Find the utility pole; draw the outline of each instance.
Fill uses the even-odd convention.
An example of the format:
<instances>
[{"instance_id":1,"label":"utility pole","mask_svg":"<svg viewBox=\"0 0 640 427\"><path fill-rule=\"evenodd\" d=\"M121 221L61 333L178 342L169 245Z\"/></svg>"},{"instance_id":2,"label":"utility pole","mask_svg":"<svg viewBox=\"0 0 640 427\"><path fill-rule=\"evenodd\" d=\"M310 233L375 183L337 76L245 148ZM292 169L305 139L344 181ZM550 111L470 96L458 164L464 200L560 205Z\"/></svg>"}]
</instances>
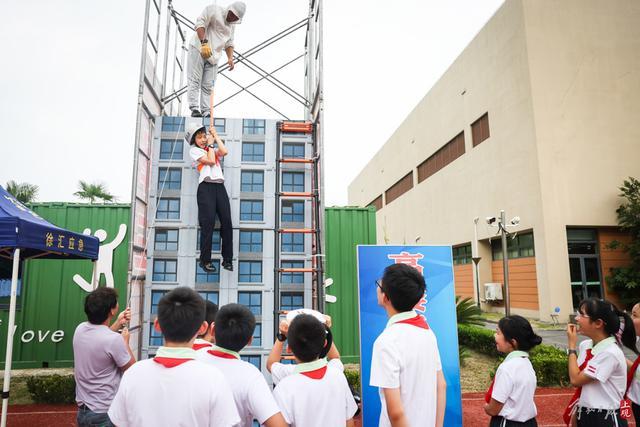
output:
<instances>
[{"instance_id":1,"label":"utility pole","mask_svg":"<svg viewBox=\"0 0 640 427\"><path fill-rule=\"evenodd\" d=\"M477 306L480 310L481 307L480 296L479 267L479 263L481 259L478 253L478 248L477 225L479 220L479 216L474 219L474 239L472 247L472 260L474 265L476 286Z\"/></svg>"},{"instance_id":2,"label":"utility pole","mask_svg":"<svg viewBox=\"0 0 640 427\"><path fill-rule=\"evenodd\" d=\"M499 225L501 234L501 238L503 258L503 275L505 299L505 316L510 316L510 299L508 278L509 274L508 265L507 234L506 225L506 215L504 210L500 210L500 220Z\"/></svg>"}]
</instances>

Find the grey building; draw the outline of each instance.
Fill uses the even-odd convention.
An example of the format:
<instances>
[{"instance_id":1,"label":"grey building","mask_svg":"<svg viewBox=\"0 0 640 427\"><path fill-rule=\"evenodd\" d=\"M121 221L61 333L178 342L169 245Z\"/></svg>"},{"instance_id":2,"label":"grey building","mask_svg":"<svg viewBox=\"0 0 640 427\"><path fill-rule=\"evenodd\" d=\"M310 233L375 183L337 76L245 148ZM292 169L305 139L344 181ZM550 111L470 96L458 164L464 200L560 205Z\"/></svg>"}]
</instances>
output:
<instances>
[{"instance_id":1,"label":"grey building","mask_svg":"<svg viewBox=\"0 0 640 427\"><path fill-rule=\"evenodd\" d=\"M234 272L221 269L220 241L219 230L214 231L212 259L219 271L209 275L199 268L199 232L196 197L198 173L189 155L189 146L184 139L184 128L194 121L209 125L209 119L161 116L156 123L151 152L149 185L146 280L144 290L142 358L152 356L162 343L162 336L152 327L158 303L163 294L179 285L195 288L203 297L220 305L235 302L248 306L256 316L257 323L252 346L241 351L242 357L264 370L264 361L272 345L280 311L312 306L312 257L313 232L278 232L278 230L312 230L313 200L304 193L314 193L312 165L304 162L278 162L280 158L313 158L312 136L307 134L278 133L276 120L215 118L216 129L230 151L223 161L226 188L230 198L233 226ZM280 268L304 270L282 272Z\"/></svg>"}]
</instances>

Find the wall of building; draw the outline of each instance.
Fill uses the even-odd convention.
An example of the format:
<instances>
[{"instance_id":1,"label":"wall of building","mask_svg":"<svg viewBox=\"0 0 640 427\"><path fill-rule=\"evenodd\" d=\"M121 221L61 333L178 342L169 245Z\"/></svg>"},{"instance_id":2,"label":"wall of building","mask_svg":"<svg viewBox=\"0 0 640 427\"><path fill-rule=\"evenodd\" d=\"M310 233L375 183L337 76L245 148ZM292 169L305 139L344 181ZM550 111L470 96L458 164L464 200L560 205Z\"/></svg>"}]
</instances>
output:
<instances>
[{"instance_id":1,"label":"wall of building","mask_svg":"<svg viewBox=\"0 0 640 427\"><path fill-rule=\"evenodd\" d=\"M454 277L455 295L464 298L468 297L474 299L475 293L474 281L473 274L473 264L461 264L459 265L454 265Z\"/></svg>"}]
</instances>

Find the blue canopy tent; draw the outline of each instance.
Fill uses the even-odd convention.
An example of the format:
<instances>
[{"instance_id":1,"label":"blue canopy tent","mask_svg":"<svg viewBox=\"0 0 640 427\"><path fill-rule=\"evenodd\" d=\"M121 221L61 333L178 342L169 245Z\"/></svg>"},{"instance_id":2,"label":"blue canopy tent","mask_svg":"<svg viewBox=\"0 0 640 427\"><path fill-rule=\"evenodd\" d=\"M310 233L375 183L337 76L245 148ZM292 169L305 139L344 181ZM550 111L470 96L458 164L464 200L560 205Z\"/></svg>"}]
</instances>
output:
<instances>
[{"instance_id":1,"label":"blue canopy tent","mask_svg":"<svg viewBox=\"0 0 640 427\"><path fill-rule=\"evenodd\" d=\"M95 237L69 231L58 227L46 221L17 200L0 185L0 257L12 259L13 265L11 281L9 321L8 327L3 390L2 395L3 401L2 408L1 427L6 426L6 419L7 415L15 320L17 284L20 260L37 258L82 259L98 260L99 240ZM92 283L95 282L95 264Z\"/></svg>"}]
</instances>

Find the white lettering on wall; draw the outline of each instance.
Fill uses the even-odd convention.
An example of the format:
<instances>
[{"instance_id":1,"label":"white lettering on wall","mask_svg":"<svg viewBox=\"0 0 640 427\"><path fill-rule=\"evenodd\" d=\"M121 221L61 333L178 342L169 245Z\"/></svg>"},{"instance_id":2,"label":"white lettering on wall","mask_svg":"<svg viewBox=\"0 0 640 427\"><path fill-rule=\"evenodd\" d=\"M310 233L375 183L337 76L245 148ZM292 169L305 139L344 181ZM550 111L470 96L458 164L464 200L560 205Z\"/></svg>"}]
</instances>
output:
<instances>
[{"instance_id":1,"label":"white lettering on wall","mask_svg":"<svg viewBox=\"0 0 640 427\"><path fill-rule=\"evenodd\" d=\"M51 341L55 343L63 341L64 336L64 330L57 330L53 332L49 330L41 331L43 330L37 330L37 342L43 343L47 339L48 335ZM21 338L22 343L28 343L32 341L36 338L36 331L31 330L27 330L22 333Z\"/></svg>"}]
</instances>

